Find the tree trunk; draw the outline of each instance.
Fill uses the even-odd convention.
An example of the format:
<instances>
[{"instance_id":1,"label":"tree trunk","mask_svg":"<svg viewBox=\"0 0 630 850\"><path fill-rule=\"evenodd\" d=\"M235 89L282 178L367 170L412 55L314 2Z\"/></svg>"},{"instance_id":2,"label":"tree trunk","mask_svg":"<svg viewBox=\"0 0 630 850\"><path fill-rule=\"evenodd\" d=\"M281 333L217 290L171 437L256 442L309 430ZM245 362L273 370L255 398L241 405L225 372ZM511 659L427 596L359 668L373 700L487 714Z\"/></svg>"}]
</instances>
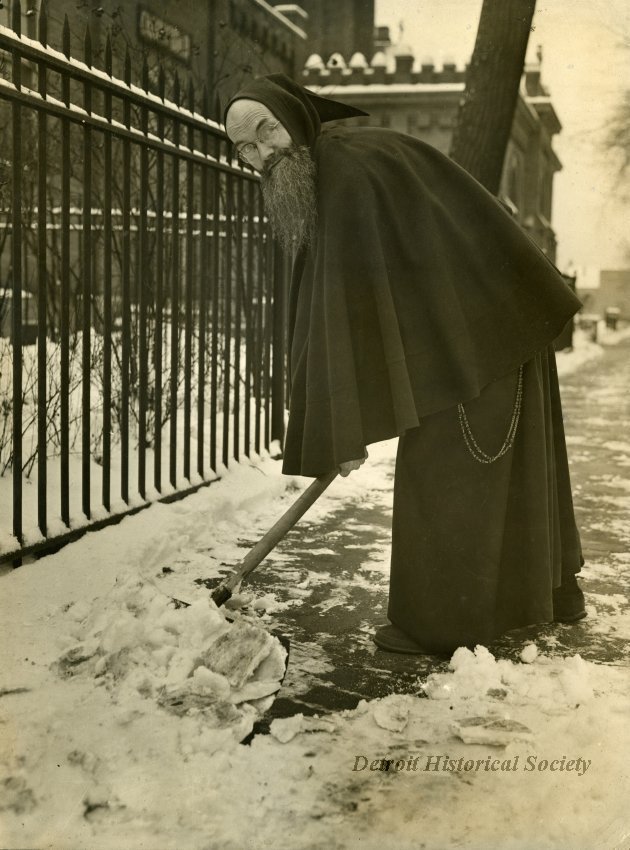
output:
<instances>
[{"instance_id":1,"label":"tree trunk","mask_svg":"<svg viewBox=\"0 0 630 850\"><path fill-rule=\"evenodd\" d=\"M466 85L451 146L450 156L494 194L499 192L504 157L510 135L536 0L484 0L474 50L466 76Z\"/></svg>"}]
</instances>

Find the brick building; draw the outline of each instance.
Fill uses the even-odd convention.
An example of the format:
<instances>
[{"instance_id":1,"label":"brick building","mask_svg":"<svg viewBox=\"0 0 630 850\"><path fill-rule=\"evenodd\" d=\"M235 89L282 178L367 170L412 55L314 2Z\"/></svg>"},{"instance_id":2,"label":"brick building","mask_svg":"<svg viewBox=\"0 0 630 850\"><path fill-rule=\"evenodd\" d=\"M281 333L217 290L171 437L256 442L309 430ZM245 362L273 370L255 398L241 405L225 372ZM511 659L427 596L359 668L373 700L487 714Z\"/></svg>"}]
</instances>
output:
<instances>
[{"instance_id":1,"label":"brick building","mask_svg":"<svg viewBox=\"0 0 630 850\"><path fill-rule=\"evenodd\" d=\"M336 51L348 56L357 51L370 56L374 51L374 0L300 0L299 5L275 4L276 10L280 11L304 29L308 38L298 47L298 69L302 68L308 56L314 53L329 56Z\"/></svg>"},{"instance_id":2,"label":"brick building","mask_svg":"<svg viewBox=\"0 0 630 850\"><path fill-rule=\"evenodd\" d=\"M352 119L346 123L384 126L416 136L448 154L460 100L465 86L465 71L446 61L442 68L436 68L430 57L417 60L412 49L403 43L391 44L387 28L377 29L376 45L380 48L369 61L358 51L349 56L336 51L324 60L320 54L312 54L307 60L302 76L302 83L319 93L337 97L370 113L369 117ZM552 137L562 129L548 93L542 82L540 61L525 68L504 165L500 196L511 209L519 222L553 261L556 255L556 238L551 223L553 176L562 167L552 147Z\"/></svg>"},{"instance_id":3,"label":"brick building","mask_svg":"<svg viewBox=\"0 0 630 850\"><path fill-rule=\"evenodd\" d=\"M131 52L133 81L138 83L143 57L147 58L151 76L151 85L155 85L159 66L163 67L170 82L177 73L185 89L191 77L199 93L204 83L212 96L211 107L216 115L220 114L220 100L253 74L283 72L293 77L302 66L306 33L299 25L264 0L109 0L47 0L48 24L48 42L52 48L61 49L64 17L68 17L71 39L71 56L84 59L84 40L86 28L90 29L93 65L103 69L107 35L112 39L114 75L122 78L126 48ZM22 0L22 33L36 39L40 0ZM11 26L13 0L0 8L0 23Z\"/></svg>"},{"instance_id":4,"label":"brick building","mask_svg":"<svg viewBox=\"0 0 630 850\"><path fill-rule=\"evenodd\" d=\"M220 103L252 75L281 71L320 92L334 95L371 113L369 118L353 120L391 127L418 137L448 153L466 72L447 61L439 70L429 58L416 59L413 49L401 41L392 44L387 26L374 29L374 0L303 0L298 4L273 4L260 0L114 0L47 0L49 22L48 43L60 50L64 15L69 17L72 55L80 60L84 55L83 36L90 25L93 64L103 68L105 40L110 35L114 50L114 75L122 76L126 48L131 52L134 82L138 82L143 57L148 59L151 87L155 89L160 65L167 72L167 97L176 72L185 92L188 79L192 77L199 101L203 84L209 89L211 114L221 117ZM501 195L521 224L553 260L556 253L556 239L551 223L553 176L562 167L552 147L552 138L562 128L541 78L540 62L525 69L504 166ZM39 0L22 0L22 31L36 38ZM0 8L0 22L10 24L13 0Z\"/></svg>"}]
</instances>

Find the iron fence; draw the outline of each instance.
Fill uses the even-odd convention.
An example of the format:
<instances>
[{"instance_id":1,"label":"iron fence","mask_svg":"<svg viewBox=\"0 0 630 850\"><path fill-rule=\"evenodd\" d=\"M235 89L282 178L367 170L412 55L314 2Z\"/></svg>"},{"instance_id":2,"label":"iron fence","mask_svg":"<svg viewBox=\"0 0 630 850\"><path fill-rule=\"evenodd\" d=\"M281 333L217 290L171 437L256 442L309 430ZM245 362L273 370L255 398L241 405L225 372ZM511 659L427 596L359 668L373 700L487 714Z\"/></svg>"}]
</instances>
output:
<instances>
[{"instance_id":1,"label":"iron fence","mask_svg":"<svg viewBox=\"0 0 630 850\"><path fill-rule=\"evenodd\" d=\"M46 9L41 5L38 40L21 37L19 2L13 4L12 29L0 27L0 122L4 125L0 153L8 179L0 216L0 365L0 486L12 480L12 522L0 540L0 562L55 546L86 526L102 525L156 500L187 493L218 477L234 461L261 452L283 437L285 300L288 266L278 253L265 220L255 174L231 159L229 143L220 125L208 118L207 92L183 91L176 76L167 83L164 72L143 66L141 86L133 85L128 54L121 80L113 76L111 42L106 43L104 72L92 67L90 32L86 33L83 60L71 56L68 20L64 24L62 52L48 48Z\"/></svg>"}]
</instances>

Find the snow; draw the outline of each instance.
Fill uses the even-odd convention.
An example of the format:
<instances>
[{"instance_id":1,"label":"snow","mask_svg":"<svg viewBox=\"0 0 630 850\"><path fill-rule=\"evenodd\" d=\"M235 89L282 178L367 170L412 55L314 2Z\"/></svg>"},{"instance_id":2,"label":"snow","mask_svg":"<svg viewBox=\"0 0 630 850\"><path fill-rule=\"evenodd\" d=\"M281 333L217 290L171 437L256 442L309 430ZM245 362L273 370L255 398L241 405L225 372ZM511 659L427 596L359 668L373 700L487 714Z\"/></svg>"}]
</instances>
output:
<instances>
[{"instance_id":1,"label":"snow","mask_svg":"<svg viewBox=\"0 0 630 850\"><path fill-rule=\"evenodd\" d=\"M116 526L87 536L57 553L3 577L1 638L5 656L0 682L0 722L6 747L0 761L3 846L134 848L160 846L242 848L383 847L417 848L420 833L426 847L500 847L539 848L614 846L627 833L628 671L585 661L579 656L547 657L531 642L523 646L522 663L494 658L485 647L455 651L447 671L418 679L416 694L393 694L326 717L294 716L273 721L269 735L257 735L249 747L239 744L257 714L253 704L278 685L279 668L253 676L249 667L221 666L211 646L239 625L260 628L255 614L229 609L233 624L212 604L205 586L193 592L182 577L196 570L219 581L221 563L236 563L242 553L237 544L240 530L262 513L270 522L301 481L280 476L277 463L268 460L255 466L240 465L211 487L170 506L156 504ZM329 492L333 503L366 484L351 476ZM320 664L314 645L291 649ZM191 605L175 609L170 599L180 594Z\"/></svg>"},{"instance_id":2,"label":"snow","mask_svg":"<svg viewBox=\"0 0 630 850\"><path fill-rule=\"evenodd\" d=\"M520 659L525 663L532 663L536 658L538 654L538 649L535 643L530 643L525 645L520 655Z\"/></svg>"},{"instance_id":3,"label":"snow","mask_svg":"<svg viewBox=\"0 0 630 850\"><path fill-rule=\"evenodd\" d=\"M116 497L116 488L121 480L122 468L119 446L113 446L111 462L112 501L110 513L100 505L103 470L92 458L90 466L90 496L93 520L101 520L145 503L135 488L136 482L137 455L132 446L129 467L129 504ZM82 510L82 457L74 448L79 439L79 421L73 412L70 438L72 449L69 460L70 492L70 528L75 529L85 527L89 524ZM577 329L574 335L574 346L572 350L559 352L557 356L559 374L563 377L603 354L602 344L592 342L584 331ZM14 551L19 547L12 528L13 489L10 469L5 475L0 475L0 553ZM48 536L52 537L68 531L60 516L59 494L62 471L58 459L50 456L47 465ZM43 540L37 524L37 510L38 491L35 467L32 477L24 477L22 503L25 545L31 545ZM24 380L29 389L25 410L33 423L24 436L25 453L29 455L36 441L36 387L32 379L38 349L34 346L24 350L26 376ZM11 398L11 346L5 341L0 339L0 394ZM146 456L147 501L153 501L175 490L165 479L162 483L162 492L158 493L151 485L153 480L153 452L148 452ZM604 345L615 345L630 333L630 327L610 332L601 321L597 336ZM79 374L74 371L71 377L72 392L71 410L81 410ZM203 482L195 473L188 482L183 475L183 456L178 458L177 480L179 489ZM59 354L58 347L49 342L47 353L50 374L55 374ZM178 416L178 446L184 446L183 416ZM194 428L190 437L191 457L197 457L197 436ZM168 457L168 434L166 428L163 434L162 457ZM221 416L218 423L217 445L221 445L223 420ZM270 447L271 458L279 454L280 445L275 441ZM98 396L94 394L91 408L96 411L99 407ZM48 390L49 395L58 388L52 377L52 383ZM207 481L214 480L216 474L208 470ZM221 465L216 472L223 475L224 470ZM94 423L94 431L98 434L98 423ZM80 347L80 334L76 344ZM209 422L205 430L209 434Z\"/></svg>"},{"instance_id":4,"label":"snow","mask_svg":"<svg viewBox=\"0 0 630 850\"><path fill-rule=\"evenodd\" d=\"M85 516L83 502L83 459L81 450L82 390L80 353L84 336L79 332L72 337L69 373L69 425L68 430L69 526L61 517L61 494L64 475L60 459L60 396L60 343L46 340L48 418L46 472L47 538L65 534L70 530L86 528L93 521L110 519L174 493L212 482L226 471L221 461L217 462L215 471L209 468L210 440L212 434L210 409L206 409L203 435L205 466L203 477L194 468L199 446L198 427L195 416L187 434L184 425L183 400L180 395L176 423L177 452L175 474L176 488L170 483L167 461L170 449L170 425L162 427L160 449L162 461L160 492L154 486L157 451L151 446L144 453L146 494L142 497L138 477L140 462L135 424L130 427L127 468L127 498L122 499L123 461L119 432L114 427L109 464L110 511L102 505L105 470L103 464L103 399L98 368L93 370L90 388L90 435L89 481L90 521ZM38 511L39 488L37 458L38 432L38 344L22 348L23 427L22 442L24 468L21 503L24 545L28 546L42 542ZM20 548L12 526L14 496L10 460L12 444L13 348L9 340L0 338L0 555L14 552ZM246 446L244 428L240 429L238 442L235 438L235 415L232 409L227 417L219 408L215 424L215 448L219 457L226 427L230 446L238 444L239 454L257 458L252 439ZM170 368L171 325L167 320L163 325L164 343L163 362L166 376ZM264 407L259 409L252 394L249 411L252 433L265 415ZM93 360L98 363L102 357L103 337L93 332L91 343ZM192 410L198 397L198 375L195 371L191 379ZM191 471L185 476L184 446L190 449ZM120 374L114 369L114 398L120 386ZM241 394L240 422L245 420L245 397ZM279 455L278 441L271 445L270 456ZM240 361L243 366L246 362L244 342L242 343ZM266 457L267 451L261 446L260 453Z\"/></svg>"},{"instance_id":5,"label":"snow","mask_svg":"<svg viewBox=\"0 0 630 850\"><path fill-rule=\"evenodd\" d=\"M390 96L394 94L415 94L429 92L436 92L447 93L464 91L464 83L460 82L450 83L390 83L384 84L370 83L368 90L363 84L348 84L343 86L344 94L362 95L367 93L371 94ZM338 87L334 85L309 85L308 89L322 96L331 96L338 93Z\"/></svg>"},{"instance_id":6,"label":"snow","mask_svg":"<svg viewBox=\"0 0 630 850\"><path fill-rule=\"evenodd\" d=\"M630 695L627 667L547 654L554 643L524 642L518 661L494 657L486 647L456 650L446 670L419 677L413 694L391 694L324 717L296 715L272 721L269 735L256 735L248 747L240 743L277 689L284 667L284 650L268 629L281 605L305 603L310 577L280 563L295 596L280 604L271 593L257 598L244 586L225 609L216 609L204 581L211 585L242 558L241 535L257 521L269 527L307 481L282 476L277 461L259 459L232 466L219 481L174 505L158 504L1 577L0 636L3 662L0 677L0 843L6 847L86 847L109 850L157 847L296 850L316 848L489 848L549 850L628 846L630 825L627 811ZM349 496L383 486L368 463L359 475L337 480L315 510L332 511ZM327 656L316 643L294 643L288 674L298 692L303 671L327 668ZM606 596L609 615L600 615L601 629L629 639L630 619L621 598ZM373 546L365 554L365 581L387 582L386 553ZM569 369L584 365L583 346L557 357ZM605 576L612 564L590 562L590 576ZM610 557L627 570L630 556L623 550ZM327 605L344 601L343 586ZM376 446L372 456L392 448Z\"/></svg>"},{"instance_id":7,"label":"snow","mask_svg":"<svg viewBox=\"0 0 630 850\"><path fill-rule=\"evenodd\" d=\"M573 348L558 352L556 355L558 372L559 376L563 377L576 371L588 362L600 357L603 353L602 345L592 341L585 331L575 328L573 336Z\"/></svg>"},{"instance_id":8,"label":"snow","mask_svg":"<svg viewBox=\"0 0 630 850\"><path fill-rule=\"evenodd\" d=\"M628 778L627 679L620 670L588 663L577 656L562 659L537 656L527 665L496 659L485 649L457 650L447 671L418 682L418 695L392 695L325 718L297 716L273 721L270 736L258 736L248 748L235 743L248 725L225 713L209 724L207 714L164 712L147 694L169 654L183 653L187 669L193 643L174 640L180 634L203 638L225 624L209 603L176 610L162 604L153 586L129 579L109 590L123 605L92 605L85 597L51 618L58 605L31 604L56 584L65 585L63 558L58 561L44 570L30 567L15 572L10 594L24 616L48 607L43 639L31 620L10 624L20 655L3 672L2 721L11 745L2 759L4 846L135 848L150 846L309 848L318 846L376 848L384 845L417 848L417 829L422 829L426 847L458 846L467 836L475 836L475 847L501 846L531 848L533 810L545 828L536 832L536 848L613 846L598 843L603 825L618 838L626 821L623 782L611 787L609 777ZM57 676L58 645L73 629L85 639L95 638L108 656L109 683L99 686L93 675ZM230 692L225 679L200 665L192 679L199 691L219 691L215 706ZM182 683L176 663L162 679ZM128 522L137 534L146 533L137 517ZM130 609L142 614L140 627L129 618ZM182 615L192 621L189 632L179 626ZM135 647L120 666L120 652ZM144 673L150 681L139 689Z\"/></svg>"}]
</instances>

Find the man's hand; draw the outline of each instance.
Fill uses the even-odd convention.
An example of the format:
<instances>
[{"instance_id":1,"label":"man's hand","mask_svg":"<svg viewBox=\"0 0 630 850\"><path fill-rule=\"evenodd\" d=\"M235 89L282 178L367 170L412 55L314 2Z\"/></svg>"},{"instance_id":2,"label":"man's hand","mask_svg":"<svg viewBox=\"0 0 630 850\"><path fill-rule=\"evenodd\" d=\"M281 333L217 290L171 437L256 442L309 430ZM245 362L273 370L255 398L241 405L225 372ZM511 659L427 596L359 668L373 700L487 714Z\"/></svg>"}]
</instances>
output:
<instances>
[{"instance_id":1,"label":"man's hand","mask_svg":"<svg viewBox=\"0 0 630 850\"><path fill-rule=\"evenodd\" d=\"M367 450L364 457L360 459L353 460L342 463L339 467L339 472L342 477L347 477L351 472L360 468L363 464L368 456Z\"/></svg>"}]
</instances>

